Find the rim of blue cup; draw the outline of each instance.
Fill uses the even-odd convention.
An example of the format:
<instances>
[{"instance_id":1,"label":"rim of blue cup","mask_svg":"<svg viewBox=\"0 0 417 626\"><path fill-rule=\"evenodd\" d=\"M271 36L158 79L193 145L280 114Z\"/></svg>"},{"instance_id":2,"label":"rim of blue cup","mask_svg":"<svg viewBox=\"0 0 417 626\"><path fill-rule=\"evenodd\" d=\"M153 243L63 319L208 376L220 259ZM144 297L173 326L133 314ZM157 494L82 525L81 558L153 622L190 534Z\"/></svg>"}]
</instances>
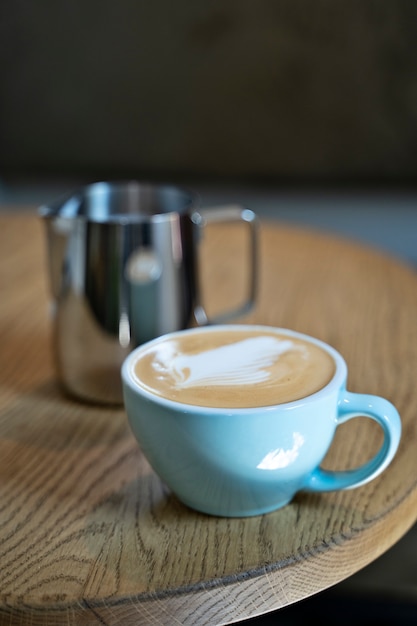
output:
<instances>
[{"instance_id":1,"label":"rim of blue cup","mask_svg":"<svg viewBox=\"0 0 417 626\"><path fill-rule=\"evenodd\" d=\"M134 393L143 397L148 400L176 411L204 414L240 414L244 413L248 415L258 413L260 409L264 411L273 410L279 407L289 409L322 397L342 389L346 382L347 374L347 365L341 354L332 346L321 340L305 333L281 327L276 327L258 324L230 324L222 325L205 326L167 333L149 341L137 347L127 356L122 365L121 372L123 384L129 387ZM144 387L134 373L134 366L140 355L147 351L157 344L185 335L225 331L232 332L239 331L258 331L269 332L273 334L282 334L301 339L319 346L333 357L335 364L335 371L330 381L317 391L290 402L261 405L254 407L239 407L233 408L204 406L195 404L183 403L177 400L172 400L152 392Z\"/></svg>"}]
</instances>

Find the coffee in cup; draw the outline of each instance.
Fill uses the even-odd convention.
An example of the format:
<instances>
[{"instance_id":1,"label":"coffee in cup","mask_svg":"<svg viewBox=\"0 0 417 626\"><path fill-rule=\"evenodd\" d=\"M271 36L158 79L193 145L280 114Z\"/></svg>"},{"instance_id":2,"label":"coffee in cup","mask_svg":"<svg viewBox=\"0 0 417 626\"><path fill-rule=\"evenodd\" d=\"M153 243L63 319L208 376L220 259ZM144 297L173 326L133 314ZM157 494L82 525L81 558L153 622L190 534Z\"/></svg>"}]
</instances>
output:
<instances>
[{"instance_id":1,"label":"coffee in cup","mask_svg":"<svg viewBox=\"0 0 417 626\"><path fill-rule=\"evenodd\" d=\"M169 333L134 350L125 361L122 370L125 406L132 430L151 465L161 478L186 505L206 513L225 516L245 516L265 513L288 504L299 491L329 491L358 487L377 477L390 463L398 447L401 433L401 420L395 407L384 398L346 391L347 369L345 361L335 349L319 340L291 330L255 325L220 325ZM320 465L330 447L338 425L359 416L369 417L380 425L384 438L381 448L367 463L347 471L324 470Z\"/></svg>"},{"instance_id":2,"label":"coffee in cup","mask_svg":"<svg viewBox=\"0 0 417 626\"><path fill-rule=\"evenodd\" d=\"M150 345L147 350L143 350L135 362L132 373L137 384L155 395L174 401L192 405L219 408L244 408L270 406L298 400L322 389L334 375L335 363L331 355L316 343L251 326L233 331L227 327L205 333L191 333L172 336Z\"/></svg>"}]
</instances>

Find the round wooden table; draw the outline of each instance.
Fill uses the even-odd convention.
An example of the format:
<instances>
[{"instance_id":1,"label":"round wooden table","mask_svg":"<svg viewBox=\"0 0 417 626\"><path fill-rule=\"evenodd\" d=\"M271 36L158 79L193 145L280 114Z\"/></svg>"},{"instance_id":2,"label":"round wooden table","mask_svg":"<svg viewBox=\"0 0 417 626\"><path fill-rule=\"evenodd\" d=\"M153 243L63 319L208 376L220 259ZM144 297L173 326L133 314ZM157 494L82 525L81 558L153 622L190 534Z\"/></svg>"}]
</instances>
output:
<instances>
[{"instance_id":1,"label":"round wooden table","mask_svg":"<svg viewBox=\"0 0 417 626\"><path fill-rule=\"evenodd\" d=\"M56 383L50 355L50 325L45 243L40 218L30 212L16 216L7 213L0 218L0 347L0 623L25 625L116 624L227 624L289 605L342 581L381 555L406 533L417 518L417 276L412 269L380 253L354 243L317 232L297 229L275 222L260 225L260 271L257 307L241 321L293 328L322 338L344 354L349 367L348 389L385 396L396 405L403 419L403 436L398 453L389 468L373 482L355 490L323 494L299 494L291 504L268 515L242 519L226 519L201 515L181 505L151 471L130 431L123 408L102 408L75 402L62 395ZM210 227L201 248L204 294L213 314L228 301L238 300L244 286L246 269L240 230L223 225ZM367 458L380 443L380 432L369 419L341 427L325 463L333 467L347 467Z\"/></svg>"}]
</instances>

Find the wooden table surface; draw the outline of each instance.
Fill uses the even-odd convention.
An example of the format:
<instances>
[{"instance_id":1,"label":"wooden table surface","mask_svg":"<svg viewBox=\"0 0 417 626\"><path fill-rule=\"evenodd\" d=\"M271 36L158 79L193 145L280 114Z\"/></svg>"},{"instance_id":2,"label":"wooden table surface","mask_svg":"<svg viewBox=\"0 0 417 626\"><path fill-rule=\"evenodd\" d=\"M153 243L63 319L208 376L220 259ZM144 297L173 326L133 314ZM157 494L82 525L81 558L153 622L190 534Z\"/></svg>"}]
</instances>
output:
<instances>
[{"instance_id":1,"label":"wooden table surface","mask_svg":"<svg viewBox=\"0 0 417 626\"><path fill-rule=\"evenodd\" d=\"M299 494L289 506L267 515L244 519L222 519L193 512L178 502L151 471L129 429L124 410L83 405L64 397L56 386L50 353L49 301L42 224L35 214L0 216L0 623L25 625L114 624L226 624L294 603L339 582L377 558L405 534L417 518L417 276L413 270L380 253L345 240L276 223L262 223L258 304L252 313L241 320L293 328L322 338L343 353L349 366L349 390L384 395L396 405L403 419L403 438L393 464L378 478L360 489L326 494ZM238 300L244 281L241 232L225 225L211 227L201 247L205 296L213 312L222 307L226 298ZM341 427L325 463L339 469L359 462L371 454L380 441L380 432L372 422L360 419Z\"/></svg>"}]
</instances>

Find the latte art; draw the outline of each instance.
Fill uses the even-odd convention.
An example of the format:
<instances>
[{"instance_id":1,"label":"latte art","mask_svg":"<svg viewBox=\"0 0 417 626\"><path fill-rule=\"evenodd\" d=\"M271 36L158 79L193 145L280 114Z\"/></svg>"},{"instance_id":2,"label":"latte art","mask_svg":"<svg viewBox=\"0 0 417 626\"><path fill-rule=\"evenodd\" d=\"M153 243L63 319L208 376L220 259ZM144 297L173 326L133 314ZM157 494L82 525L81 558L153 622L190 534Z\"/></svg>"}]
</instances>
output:
<instances>
[{"instance_id":1,"label":"latte art","mask_svg":"<svg viewBox=\"0 0 417 626\"><path fill-rule=\"evenodd\" d=\"M283 334L257 330L201 330L197 333L186 333L161 339L143 351L134 366L133 374L136 382L152 393L183 403L202 406L234 408L264 406L289 402L310 395L325 386L332 378L335 368L334 361L328 352L311 342Z\"/></svg>"},{"instance_id":2,"label":"latte art","mask_svg":"<svg viewBox=\"0 0 417 626\"><path fill-rule=\"evenodd\" d=\"M173 385L178 389L201 386L253 385L266 380L271 377L270 367L279 359L280 355L291 350L302 350L301 346L296 346L289 340L282 340L271 337L252 337L225 346L221 346L193 355L179 353L171 359L167 359L163 350L158 360L158 369L166 371L167 376L171 376Z\"/></svg>"}]
</instances>

